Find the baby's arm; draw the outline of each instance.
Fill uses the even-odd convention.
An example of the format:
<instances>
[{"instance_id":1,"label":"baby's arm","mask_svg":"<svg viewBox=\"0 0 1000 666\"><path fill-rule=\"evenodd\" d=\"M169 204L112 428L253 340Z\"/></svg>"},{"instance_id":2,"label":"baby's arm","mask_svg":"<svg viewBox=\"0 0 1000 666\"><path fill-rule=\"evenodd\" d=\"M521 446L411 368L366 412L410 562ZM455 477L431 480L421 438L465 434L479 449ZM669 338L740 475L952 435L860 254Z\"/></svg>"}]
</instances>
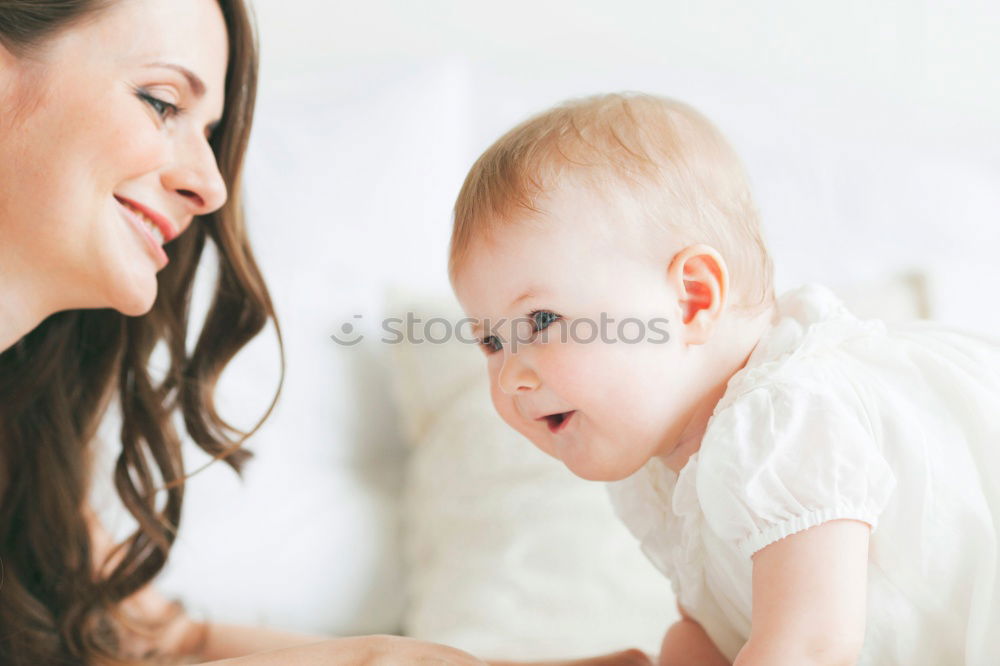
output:
<instances>
[{"instance_id":1,"label":"baby's arm","mask_svg":"<svg viewBox=\"0 0 1000 666\"><path fill-rule=\"evenodd\" d=\"M684 611L678 602L678 609L682 618L668 629L662 643L659 658L659 666L730 666L730 662L717 648L700 625Z\"/></svg>"},{"instance_id":2,"label":"baby's arm","mask_svg":"<svg viewBox=\"0 0 1000 666\"><path fill-rule=\"evenodd\" d=\"M854 520L834 520L786 537L760 550L753 556L752 593L752 624L749 640L737 656L734 666L846 666L855 664L864 640L865 627L869 524Z\"/></svg>"}]
</instances>

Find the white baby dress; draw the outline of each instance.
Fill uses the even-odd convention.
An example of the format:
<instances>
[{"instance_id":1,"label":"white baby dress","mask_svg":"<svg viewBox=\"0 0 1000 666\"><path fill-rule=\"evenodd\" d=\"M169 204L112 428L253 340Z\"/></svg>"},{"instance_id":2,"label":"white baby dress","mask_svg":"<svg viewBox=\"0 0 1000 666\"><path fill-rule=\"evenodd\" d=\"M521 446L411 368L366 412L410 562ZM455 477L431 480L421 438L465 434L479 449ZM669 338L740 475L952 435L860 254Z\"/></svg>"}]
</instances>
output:
<instances>
[{"instance_id":1,"label":"white baby dress","mask_svg":"<svg viewBox=\"0 0 1000 666\"><path fill-rule=\"evenodd\" d=\"M655 566L671 580L677 599L732 661L751 632L751 554L776 540L831 519L852 518L873 525L869 554L866 634L860 666L1000 666L1000 336L983 336L927 321L893 324L855 318L829 289L810 283L780 296L770 325L744 367L731 378L708 423L700 448L677 474L655 457L627 479L607 484L613 506Z\"/></svg>"}]
</instances>

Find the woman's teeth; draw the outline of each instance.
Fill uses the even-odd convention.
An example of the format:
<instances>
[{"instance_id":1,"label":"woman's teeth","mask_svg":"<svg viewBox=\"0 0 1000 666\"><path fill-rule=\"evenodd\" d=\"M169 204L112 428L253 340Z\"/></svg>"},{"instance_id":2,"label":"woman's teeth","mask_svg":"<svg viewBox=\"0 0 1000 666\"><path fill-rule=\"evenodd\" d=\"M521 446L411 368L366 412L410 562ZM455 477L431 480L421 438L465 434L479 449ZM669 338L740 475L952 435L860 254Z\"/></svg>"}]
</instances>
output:
<instances>
[{"instance_id":1,"label":"woman's teeth","mask_svg":"<svg viewBox=\"0 0 1000 666\"><path fill-rule=\"evenodd\" d=\"M124 204L127 208L139 217L153 236L161 246L165 243L165 239L161 230L143 213L129 204L125 203Z\"/></svg>"}]
</instances>

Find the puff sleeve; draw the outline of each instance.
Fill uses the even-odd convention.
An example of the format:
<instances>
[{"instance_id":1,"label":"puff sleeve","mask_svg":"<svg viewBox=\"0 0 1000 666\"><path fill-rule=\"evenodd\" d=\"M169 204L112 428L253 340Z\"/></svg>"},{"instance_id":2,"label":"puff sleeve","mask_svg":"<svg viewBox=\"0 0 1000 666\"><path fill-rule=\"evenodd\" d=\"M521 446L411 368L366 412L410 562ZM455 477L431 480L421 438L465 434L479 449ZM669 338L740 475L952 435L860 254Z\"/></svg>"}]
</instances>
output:
<instances>
[{"instance_id":1,"label":"puff sleeve","mask_svg":"<svg viewBox=\"0 0 1000 666\"><path fill-rule=\"evenodd\" d=\"M744 393L715 415L702 443L696 475L697 494L708 526L719 538L733 546L745 557L787 536L834 519L856 519L869 524L873 531L896 486L896 479L880 448L861 401L834 369L812 368L807 382L788 379L758 386Z\"/></svg>"}]
</instances>

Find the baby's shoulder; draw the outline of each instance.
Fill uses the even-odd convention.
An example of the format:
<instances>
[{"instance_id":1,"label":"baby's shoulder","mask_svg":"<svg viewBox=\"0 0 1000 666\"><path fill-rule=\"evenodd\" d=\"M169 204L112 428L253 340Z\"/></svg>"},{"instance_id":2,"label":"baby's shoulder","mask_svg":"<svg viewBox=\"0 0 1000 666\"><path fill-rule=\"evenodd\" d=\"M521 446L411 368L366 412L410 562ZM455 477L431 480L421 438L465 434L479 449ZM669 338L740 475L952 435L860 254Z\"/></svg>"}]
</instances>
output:
<instances>
[{"instance_id":1,"label":"baby's shoulder","mask_svg":"<svg viewBox=\"0 0 1000 666\"><path fill-rule=\"evenodd\" d=\"M699 484L709 478L718 483L744 485L764 474L800 475L810 473L816 478L840 470L842 474L881 456L882 446L875 427L865 391L858 389L858 378L851 376L844 363L831 355L816 355L791 360L783 364L780 372L773 372L753 383L745 383L717 405L703 435L697 462Z\"/></svg>"},{"instance_id":2,"label":"baby's shoulder","mask_svg":"<svg viewBox=\"0 0 1000 666\"><path fill-rule=\"evenodd\" d=\"M847 360L843 349L829 348L809 353L792 354L773 362L759 365L742 374L735 375L730 381L724 394L715 407L706 432L707 437L730 437L734 431L742 432L763 425L770 426L775 433L778 428L800 423L802 418L815 417L824 414L837 413L838 418L866 422L865 386L869 380L864 369Z\"/></svg>"},{"instance_id":3,"label":"baby's shoulder","mask_svg":"<svg viewBox=\"0 0 1000 666\"><path fill-rule=\"evenodd\" d=\"M817 359L802 362L795 372L752 387L713 416L690 471L707 527L719 537L734 544L744 557L784 536L835 518L852 518L875 525L897 482L865 407L852 390L834 388L842 383L836 376L836 365Z\"/></svg>"}]
</instances>

